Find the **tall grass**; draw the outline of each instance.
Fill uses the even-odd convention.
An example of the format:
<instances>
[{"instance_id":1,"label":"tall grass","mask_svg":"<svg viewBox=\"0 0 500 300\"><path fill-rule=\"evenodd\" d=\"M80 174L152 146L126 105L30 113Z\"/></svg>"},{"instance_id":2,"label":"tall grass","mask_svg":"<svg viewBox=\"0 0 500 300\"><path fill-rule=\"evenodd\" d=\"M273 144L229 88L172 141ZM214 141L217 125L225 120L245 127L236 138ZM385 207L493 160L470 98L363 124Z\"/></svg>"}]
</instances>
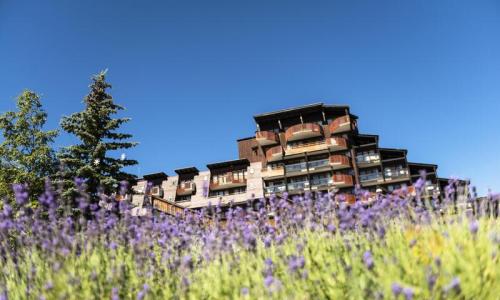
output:
<instances>
[{"instance_id":1,"label":"tall grass","mask_svg":"<svg viewBox=\"0 0 500 300\"><path fill-rule=\"evenodd\" d=\"M267 202L262 200L259 209L231 209L224 214L218 206L209 209L214 213L209 218L206 211L190 212L174 217L158 214L140 218L133 217L124 202L109 211L87 204L92 218L76 218L57 216L57 197L36 211L21 211L17 216L6 206L0 220L2 271L0 278L0 291L6 299L267 299L500 299L500 225L498 219L487 217L478 219L465 211L455 213L443 203L438 210L427 210L411 195L382 197L366 208L360 202L350 207L334 203L332 194L313 198L309 196L289 200L273 198Z\"/></svg>"}]
</instances>

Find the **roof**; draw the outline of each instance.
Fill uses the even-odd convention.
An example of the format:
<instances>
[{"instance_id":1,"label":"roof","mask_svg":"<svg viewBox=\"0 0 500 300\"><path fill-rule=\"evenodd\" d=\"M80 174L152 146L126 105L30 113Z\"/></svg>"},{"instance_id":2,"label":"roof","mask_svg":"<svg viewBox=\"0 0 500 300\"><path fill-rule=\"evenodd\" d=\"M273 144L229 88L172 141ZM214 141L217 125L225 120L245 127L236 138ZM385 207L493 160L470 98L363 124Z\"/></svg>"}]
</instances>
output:
<instances>
[{"instance_id":1,"label":"roof","mask_svg":"<svg viewBox=\"0 0 500 300\"><path fill-rule=\"evenodd\" d=\"M389 151L402 152L406 153L408 152L407 149L403 149L391 148L379 148L380 151Z\"/></svg>"},{"instance_id":2,"label":"roof","mask_svg":"<svg viewBox=\"0 0 500 300\"><path fill-rule=\"evenodd\" d=\"M192 166L190 167L188 167L177 169L174 171L179 175L187 174L191 174L193 173L198 174L199 172L199 171L196 167Z\"/></svg>"},{"instance_id":3,"label":"roof","mask_svg":"<svg viewBox=\"0 0 500 300\"><path fill-rule=\"evenodd\" d=\"M237 143L238 142L246 140L254 139L255 137L256 136L251 136L249 137L248 137L237 139Z\"/></svg>"},{"instance_id":4,"label":"roof","mask_svg":"<svg viewBox=\"0 0 500 300\"><path fill-rule=\"evenodd\" d=\"M245 158L246 159L240 159L228 161L219 162L208 164L207 163L207 168L211 170L212 169L222 168L226 167L235 166L245 165L249 166L250 164L249 160Z\"/></svg>"},{"instance_id":5,"label":"roof","mask_svg":"<svg viewBox=\"0 0 500 300\"><path fill-rule=\"evenodd\" d=\"M168 177L169 176L165 173L163 172L159 172L157 173L153 173L144 175L143 178L144 179L148 180L161 179L167 179Z\"/></svg>"},{"instance_id":6,"label":"roof","mask_svg":"<svg viewBox=\"0 0 500 300\"><path fill-rule=\"evenodd\" d=\"M254 116L254 119L256 122L270 120L278 118L283 118L295 115L300 112L304 113L316 111L322 109L344 109L350 107L347 105L326 105L321 102L316 103L285 109L275 111L267 113L259 114ZM352 117L357 118L355 115L351 115Z\"/></svg>"},{"instance_id":7,"label":"roof","mask_svg":"<svg viewBox=\"0 0 500 300\"><path fill-rule=\"evenodd\" d=\"M408 162L408 165L415 165L424 166L428 166L437 167L437 165L436 164L420 163Z\"/></svg>"}]
</instances>

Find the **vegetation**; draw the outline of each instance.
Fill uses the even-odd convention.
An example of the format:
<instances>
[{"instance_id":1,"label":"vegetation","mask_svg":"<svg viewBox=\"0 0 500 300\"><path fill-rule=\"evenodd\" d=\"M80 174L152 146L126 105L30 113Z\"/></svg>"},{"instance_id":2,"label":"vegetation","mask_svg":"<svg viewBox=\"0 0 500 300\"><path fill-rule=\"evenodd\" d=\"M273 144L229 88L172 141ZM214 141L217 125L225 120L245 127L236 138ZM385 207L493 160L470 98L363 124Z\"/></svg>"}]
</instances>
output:
<instances>
[{"instance_id":1,"label":"vegetation","mask_svg":"<svg viewBox=\"0 0 500 300\"><path fill-rule=\"evenodd\" d=\"M44 190L45 183L49 178L54 179L64 200L71 205L70 211L78 211L78 205L75 201L78 194L74 178L84 178L88 185L91 202L97 202L97 191L101 191L109 194L119 191L120 181L131 180L134 176L125 172L122 168L136 164L136 160L128 159L125 154L117 151L134 147L137 143L128 141L133 135L118 132L119 128L130 119L113 117L124 108L116 104L107 91L111 86L105 79L106 72L103 71L93 77L89 93L84 99L85 109L62 119L61 126L64 131L75 135L81 143L58 150L51 148L59 130L43 130L48 117L42 106L40 98L34 91L25 90L17 98L17 110L0 114L0 132L2 136L0 147L0 198L13 199L14 194L22 192L26 189L30 196L30 206L35 207L39 204L38 197Z\"/></svg>"},{"instance_id":2,"label":"vegetation","mask_svg":"<svg viewBox=\"0 0 500 300\"><path fill-rule=\"evenodd\" d=\"M8 206L0 218L2 265L0 288L9 298L85 299L269 299L497 299L500 294L500 227L497 219L485 217L479 219L466 212L454 213L446 201L434 210L426 210L419 199L408 195L382 197L367 207L358 202L350 208L342 203L338 207L330 194L314 199L308 196L291 200L273 198L267 203L262 199L259 210L231 209L223 216L219 207L211 207L212 217L206 211L190 212L174 217L158 214L138 218L131 215L126 203L102 196L108 204L106 209L93 206L90 219L58 218L54 212L59 205L49 190L42 198L43 206L34 211L33 218L13 218ZM82 206L87 206L89 198L81 189L79 198ZM49 219L36 218L42 212L48 213Z\"/></svg>"},{"instance_id":3,"label":"vegetation","mask_svg":"<svg viewBox=\"0 0 500 300\"><path fill-rule=\"evenodd\" d=\"M47 113L43 110L40 98L35 92L27 90L21 93L17 98L17 111L6 112L0 116L0 131L3 136L3 141L0 145L0 197L8 195L12 197L13 193L12 184L26 184L30 192L34 197L30 200L35 203L36 196L42 193L44 189L44 178L54 173L55 167L55 156L54 151L51 147L53 142L57 135L57 130L42 131L47 119Z\"/></svg>"},{"instance_id":4,"label":"vegetation","mask_svg":"<svg viewBox=\"0 0 500 300\"><path fill-rule=\"evenodd\" d=\"M91 196L95 199L99 188L108 194L116 190L120 181L133 179L134 176L123 171L123 167L137 164L136 160L128 159L124 156L117 158L109 156L108 152L134 147L137 143L125 141L133 136L129 134L121 133L116 131L122 125L130 120L129 118L112 118L119 110L123 110L122 106L115 104L113 98L105 91L112 86L105 79L105 71L93 77L93 81L90 87L90 93L84 98L85 109L81 112L75 113L68 117L64 117L61 122L61 127L67 132L74 135L80 140L80 144L70 146L62 150L59 154L59 158L63 166L58 175L64 183L66 194L72 195L77 191L73 181L75 177L84 178L87 182Z\"/></svg>"}]
</instances>

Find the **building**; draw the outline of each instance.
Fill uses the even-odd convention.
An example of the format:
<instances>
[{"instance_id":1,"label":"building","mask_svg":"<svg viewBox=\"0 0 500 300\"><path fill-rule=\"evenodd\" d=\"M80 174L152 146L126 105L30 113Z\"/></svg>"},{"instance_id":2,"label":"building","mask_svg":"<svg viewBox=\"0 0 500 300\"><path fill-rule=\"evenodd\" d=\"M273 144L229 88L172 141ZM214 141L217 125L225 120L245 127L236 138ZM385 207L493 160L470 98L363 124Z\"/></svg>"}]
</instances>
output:
<instances>
[{"instance_id":1,"label":"building","mask_svg":"<svg viewBox=\"0 0 500 300\"><path fill-rule=\"evenodd\" d=\"M379 146L379 135L360 133L358 129L358 117L350 112L349 106L317 103L253 116L257 129L254 135L237 140L239 159L209 164L204 172L192 167L175 170L177 176L168 176L163 173L152 174L143 177L134 188L138 194L146 193L146 182L150 182L151 188L149 193L153 195L155 208L166 211L159 206L171 204L178 208L199 208L220 203L224 205L238 205L248 201L286 192L292 196L306 192L335 192L339 200L354 201L354 190L356 185L368 191L373 195L378 192L392 192L406 187L410 188L420 177L422 169L427 175L425 190L430 194L440 192L444 181L437 174L437 165L408 162L406 149L383 148Z\"/></svg>"}]
</instances>

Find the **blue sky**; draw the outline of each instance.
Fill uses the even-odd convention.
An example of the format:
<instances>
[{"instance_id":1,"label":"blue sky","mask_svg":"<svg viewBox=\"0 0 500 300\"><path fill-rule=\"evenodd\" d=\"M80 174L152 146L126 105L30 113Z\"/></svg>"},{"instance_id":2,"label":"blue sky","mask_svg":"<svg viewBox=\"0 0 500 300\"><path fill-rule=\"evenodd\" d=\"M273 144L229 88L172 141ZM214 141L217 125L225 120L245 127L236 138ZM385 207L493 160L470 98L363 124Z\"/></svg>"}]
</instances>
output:
<instances>
[{"instance_id":1,"label":"blue sky","mask_svg":"<svg viewBox=\"0 0 500 300\"><path fill-rule=\"evenodd\" d=\"M496 1L148 1L43 1L0 0L0 112L13 109L15 96L27 87L41 94L49 117L47 128L56 128L61 117L82 109L82 98L87 93L90 76L107 67L114 99L128 109L122 114L133 119L124 129L133 134L140 145L126 154L140 161L140 166L130 171L141 174L157 171L172 173L175 168L191 165L204 169L207 163L237 158L236 139L253 135L255 128L252 116L259 113L320 101L333 104L348 104L358 117L361 132L379 134L381 146L408 148L410 161L438 163L440 176L453 175L472 179L484 193L489 187L500 192L500 4ZM75 140L63 134L57 141L57 147L66 146Z\"/></svg>"}]
</instances>

